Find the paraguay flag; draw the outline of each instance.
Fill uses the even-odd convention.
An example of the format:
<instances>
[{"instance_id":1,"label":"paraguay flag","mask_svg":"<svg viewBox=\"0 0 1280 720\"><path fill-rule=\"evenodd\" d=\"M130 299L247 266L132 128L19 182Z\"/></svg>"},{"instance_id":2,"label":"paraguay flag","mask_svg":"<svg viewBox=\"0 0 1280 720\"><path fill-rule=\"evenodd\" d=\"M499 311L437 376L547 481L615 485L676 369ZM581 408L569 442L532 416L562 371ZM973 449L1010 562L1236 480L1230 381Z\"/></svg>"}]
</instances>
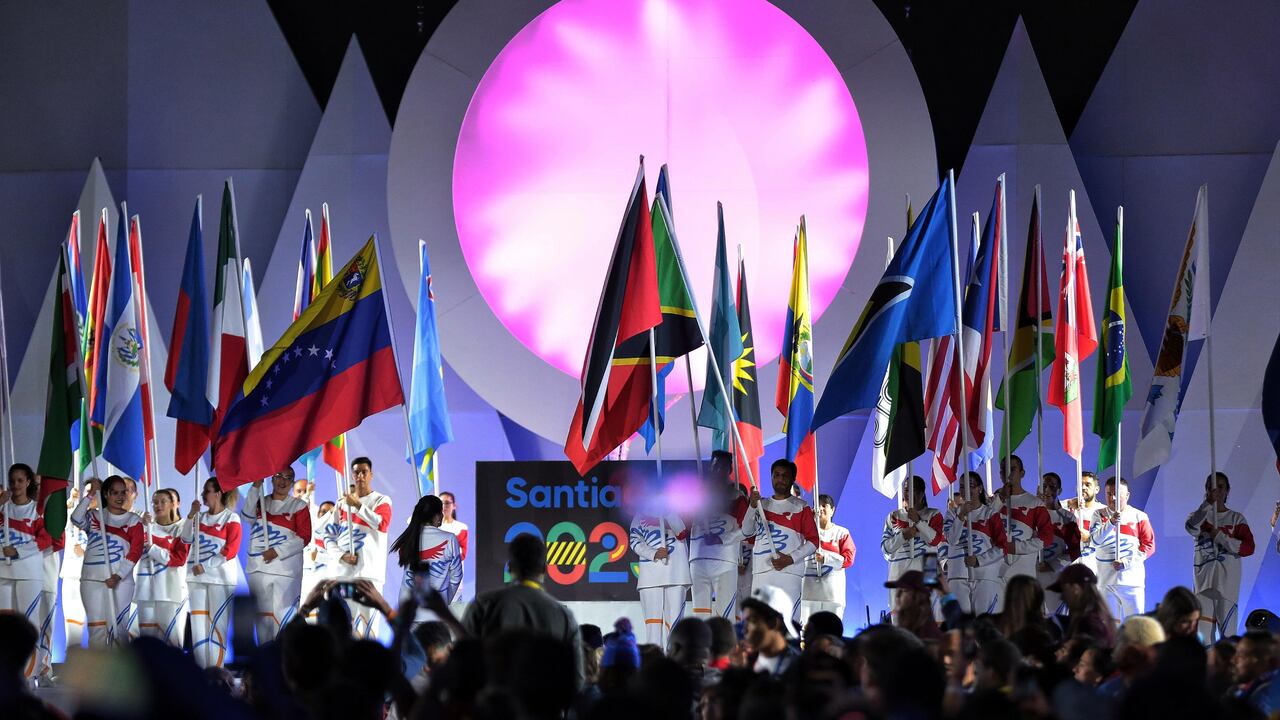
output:
<instances>
[{"instance_id":1,"label":"paraguay flag","mask_svg":"<svg viewBox=\"0 0 1280 720\"><path fill-rule=\"evenodd\" d=\"M1064 416L1064 451L1076 460L1080 460L1083 444L1080 363L1095 351L1098 344L1088 282L1082 237L1076 213L1075 193L1070 191L1070 209L1064 245L1062 274L1055 332L1056 357L1052 367L1048 397L1048 402L1060 408Z\"/></svg>"},{"instance_id":2,"label":"paraguay flag","mask_svg":"<svg viewBox=\"0 0 1280 720\"><path fill-rule=\"evenodd\" d=\"M358 425L366 417L404 402L394 355L375 238L371 238L343 268L341 275L327 286L300 317L265 354L240 387L223 420L212 451L220 482L224 490L259 480L290 464L307 450Z\"/></svg>"},{"instance_id":3,"label":"paraguay flag","mask_svg":"<svg viewBox=\"0 0 1280 720\"><path fill-rule=\"evenodd\" d=\"M175 436L175 469L184 474L191 470L210 443L209 433L213 418L213 407L206 393L210 360L207 292L205 287L204 252L202 230L202 197L197 195L171 335L164 382L171 395L167 415L177 420Z\"/></svg>"},{"instance_id":4,"label":"paraguay flag","mask_svg":"<svg viewBox=\"0 0 1280 720\"><path fill-rule=\"evenodd\" d=\"M435 303L430 266L425 242L419 239L420 257L420 277L408 417L412 445L410 449L421 495L436 493L436 481L434 456L439 447L453 439L445 394L443 371L435 313Z\"/></svg>"},{"instance_id":5,"label":"paraguay flag","mask_svg":"<svg viewBox=\"0 0 1280 720\"><path fill-rule=\"evenodd\" d=\"M102 404L104 433L103 458L131 478L144 478L146 466L143 402L141 390L141 364L144 351L143 340L139 327L132 273L127 270L132 267L129 243L126 233L127 207L122 202L114 265L118 270L112 280L103 329L97 377L104 400Z\"/></svg>"},{"instance_id":6,"label":"paraguay flag","mask_svg":"<svg viewBox=\"0 0 1280 720\"><path fill-rule=\"evenodd\" d=\"M816 438L811 429L814 408L812 326L807 256L807 235L805 219L802 215L793 248L793 272L781 353L775 403L784 418L783 430L786 435L786 458L797 464L797 481L807 490L812 490L816 477Z\"/></svg>"}]
</instances>

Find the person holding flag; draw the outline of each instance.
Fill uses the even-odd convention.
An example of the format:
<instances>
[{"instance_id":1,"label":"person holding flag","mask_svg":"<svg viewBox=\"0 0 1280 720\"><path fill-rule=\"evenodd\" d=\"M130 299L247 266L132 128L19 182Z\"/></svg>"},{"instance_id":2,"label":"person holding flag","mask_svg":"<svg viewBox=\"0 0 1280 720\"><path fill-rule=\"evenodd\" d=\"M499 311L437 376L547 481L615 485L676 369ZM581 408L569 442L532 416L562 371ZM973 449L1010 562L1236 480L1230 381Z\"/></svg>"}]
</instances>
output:
<instances>
[{"instance_id":1,"label":"person holding flag","mask_svg":"<svg viewBox=\"0 0 1280 720\"><path fill-rule=\"evenodd\" d=\"M241 519L234 509L239 493L234 490L224 490L217 477L211 477L203 484L201 496L205 510L201 511L201 500L193 500L189 513L178 534L191 549L188 559L187 580L190 593L192 654L200 668L220 667L224 664L230 644L228 630L230 618L230 605L241 576L241 569L237 560L242 536Z\"/></svg>"},{"instance_id":2,"label":"person holding flag","mask_svg":"<svg viewBox=\"0 0 1280 720\"><path fill-rule=\"evenodd\" d=\"M989 502L982 476L975 472L967 472L963 477L967 485L963 493L957 492L948 502L946 515L943 523L945 540L938 554L944 561L946 575L964 613L978 615L997 612L1002 604L1002 572L1006 534L1000 505Z\"/></svg>"},{"instance_id":3,"label":"person holding flag","mask_svg":"<svg viewBox=\"0 0 1280 720\"><path fill-rule=\"evenodd\" d=\"M811 429L814 408L812 318L810 302L806 222L802 215L793 246L793 271L781 352L775 405L784 418L783 431L787 437L785 458L797 464L797 482L807 490L812 490L817 480L816 437Z\"/></svg>"},{"instance_id":4,"label":"person holding flag","mask_svg":"<svg viewBox=\"0 0 1280 720\"><path fill-rule=\"evenodd\" d=\"M1049 472L1041 477L1037 494L1047 511L1053 528L1054 538L1042 551L1037 566L1037 578L1045 591L1045 614L1050 617L1066 613L1066 606L1059 593L1047 589L1067 566L1077 561L1081 555L1081 537L1078 525L1072 513L1061 504L1062 480L1057 473Z\"/></svg>"},{"instance_id":5,"label":"person holding flag","mask_svg":"<svg viewBox=\"0 0 1280 720\"><path fill-rule=\"evenodd\" d=\"M252 484L241 509L241 516L250 521L249 551L245 569L249 586L258 603L259 617L257 627L258 642L262 643L274 638L296 613L301 600L303 549L312 539L311 517L307 501L293 496L294 472L290 466L272 475L270 494L264 488L265 482Z\"/></svg>"},{"instance_id":6,"label":"person holding flag","mask_svg":"<svg viewBox=\"0 0 1280 720\"><path fill-rule=\"evenodd\" d=\"M888 565L888 583L894 583L907 571L923 571L925 554L939 554L939 549L945 539L943 514L927 505L926 482L922 476L916 475L904 480L898 494L900 507L889 513L885 520L881 541L881 552ZM890 588L888 607L896 608L896 589Z\"/></svg>"},{"instance_id":7,"label":"person holding flag","mask_svg":"<svg viewBox=\"0 0 1280 720\"><path fill-rule=\"evenodd\" d=\"M996 508L1004 514L1006 537L1004 543L1005 554L1002 578L1004 582L1017 575L1037 576L1039 564L1044 556L1044 550L1055 543L1054 523L1043 498L1022 488L1025 472L1022 459L1016 455L1009 455L1000 466L1000 474L1003 484L998 493Z\"/></svg>"},{"instance_id":8,"label":"person holding flag","mask_svg":"<svg viewBox=\"0 0 1280 720\"><path fill-rule=\"evenodd\" d=\"M81 577L81 595L86 611L90 647L103 648L112 643L124 644L128 641L135 619L132 606L135 590L134 568L144 552L146 532L140 517L129 509L127 480L119 475L112 475L103 482L91 478L70 520L81 528L89 537ZM106 499L99 507L99 493Z\"/></svg>"},{"instance_id":9,"label":"person holding flag","mask_svg":"<svg viewBox=\"0 0 1280 720\"><path fill-rule=\"evenodd\" d=\"M144 514L142 520L146 531L145 552L138 565L136 600L139 613L139 627L141 635L157 637L177 648L183 647L189 611L186 575L190 545L182 539L181 532L183 524L179 492L171 488L163 488L154 492L151 499L152 511Z\"/></svg>"},{"instance_id":10,"label":"person holding flag","mask_svg":"<svg viewBox=\"0 0 1280 720\"><path fill-rule=\"evenodd\" d=\"M1122 621L1129 616L1145 612L1145 563L1155 552L1155 536L1148 516L1142 511L1129 505L1130 491L1128 481L1118 475L1107 480L1105 485L1106 506L1094 513L1086 541L1095 549L1094 557L1098 568L1098 586L1109 601L1114 616Z\"/></svg>"},{"instance_id":11,"label":"person holding flag","mask_svg":"<svg viewBox=\"0 0 1280 720\"><path fill-rule=\"evenodd\" d=\"M26 464L16 463L9 469L5 488L0 491L0 525L3 529L3 535L0 539L0 610L22 615L36 627L41 628L38 606L44 583L44 569L43 554L52 544L39 503L35 500L39 494L39 482L33 470ZM44 652L39 651L31 657L23 676L29 680L36 676L45 664Z\"/></svg>"},{"instance_id":12,"label":"person holding flag","mask_svg":"<svg viewBox=\"0 0 1280 720\"><path fill-rule=\"evenodd\" d=\"M801 614L801 595L807 559L816 552L821 540L812 509L801 499L794 496L792 490L796 481L796 464L788 460L780 458L771 465L772 496L766 500L761 498L758 488L753 488L748 499L752 510L745 513L742 524L744 536L754 539L752 578L753 593L766 586L781 588L794 603L790 620L799 622Z\"/></svg>"},{"instance_id":13,"label":"person holding flag","mask_svg":"<svg viewBox=\"0 0 1280 720\"><path fill-rule=\"evenodd\" d=\"M1239 622L1239 598L1242 568L1241 559L1252 555L1255 550L1255 540L1245 515L1226 506L1231 483L1223 472L1206 478L1204 502L1187 517L1184 528L1195 540L1193 567L1195 592L1201 606L1200 629L1203 640L1211 643L1218 639L1236 635Z\"/></svg>"}]
</instances>

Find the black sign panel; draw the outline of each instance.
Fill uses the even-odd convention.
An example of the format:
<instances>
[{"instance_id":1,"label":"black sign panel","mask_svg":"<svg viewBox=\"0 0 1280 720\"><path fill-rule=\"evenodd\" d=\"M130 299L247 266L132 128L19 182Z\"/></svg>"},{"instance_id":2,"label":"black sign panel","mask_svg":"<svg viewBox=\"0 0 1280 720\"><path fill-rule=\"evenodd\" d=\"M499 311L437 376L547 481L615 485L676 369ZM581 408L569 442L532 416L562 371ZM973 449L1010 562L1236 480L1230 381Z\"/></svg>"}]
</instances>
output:
<instances>
[{"instance_id":1,"label":"black sign panel","mask_svg":"<svg viewBox=\"0 0 1280 720\"><path fill-rule=\"evenodd\" d=\"M577 601L636 600L634 554L629 551L629 527L631 518L623 506L623 485L629 476L640 474L650 477L657 471L653 461L602 462L584 479L569 462L476 462L476 589L481 593L501 587L510 580L506 568L508 542L522 532L540 536L548 546L546 589L560 600ZM691 461L664 462L664 473L693 473L696 469Z\"/></svg>"}]
</instances>

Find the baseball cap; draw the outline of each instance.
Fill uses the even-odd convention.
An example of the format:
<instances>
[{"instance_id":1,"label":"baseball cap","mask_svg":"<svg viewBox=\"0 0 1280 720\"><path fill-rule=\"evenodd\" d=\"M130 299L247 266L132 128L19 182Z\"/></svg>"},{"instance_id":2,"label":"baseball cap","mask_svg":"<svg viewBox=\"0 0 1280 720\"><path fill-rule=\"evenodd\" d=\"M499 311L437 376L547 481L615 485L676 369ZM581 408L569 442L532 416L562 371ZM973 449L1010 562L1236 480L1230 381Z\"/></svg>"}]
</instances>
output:
<instances>
[{"instance_id":1,"label":"baseball cap","mask_svg":"<svg viewBox=\"0 0 1280 720\"><path fill-rule=\"evenodd\" d=\"M1052 592L1061 593L1063 584L1069 584L1074 583L1096 585L1097 581L1097 577L1091 569L1081 564L1072 564L1063 569L1056 581L1047 587L1046 589Z\"/></svg>"},{"instance_id":2,"label":"baseball cap","mask_svg":"<svg viewBox=\"0 0 1280 720\"><path fill-rule=\"evenodd\" d=\"M750 608L763 612L775 614L781 618L788 637L797 638L798 634L792 622L792 617L795 605L788 593L780 588L771 586L762 586L753 588L750 596L742 602L743 609Z\"/></svg>"},{"instance_id":3,"label":"baseball cap","mask_svg":"<svg viewBox=\"0 0 1280 720\"><path fill-rule=\"evenodd\" d=\"M884 583L885 588L895 589L912 590L924 593L930 592L930 588L925 584L923 572L918 570L905 571L896 581L891 581Z\"/></svg>"}]
</instances>

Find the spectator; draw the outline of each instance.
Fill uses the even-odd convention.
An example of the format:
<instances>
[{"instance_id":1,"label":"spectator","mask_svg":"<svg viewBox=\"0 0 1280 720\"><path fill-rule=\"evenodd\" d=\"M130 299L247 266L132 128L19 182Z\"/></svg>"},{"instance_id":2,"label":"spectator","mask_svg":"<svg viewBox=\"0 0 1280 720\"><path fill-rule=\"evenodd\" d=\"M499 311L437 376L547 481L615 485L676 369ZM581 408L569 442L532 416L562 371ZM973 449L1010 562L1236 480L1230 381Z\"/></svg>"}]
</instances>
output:
<instances>
[{"instance_id":1,"label":"spectator","mask_svg":"<svg viewBox=\"0 0 1280 720\"><path fill-rule=\"evenodd\" d=\"M1266 717L1270 718L1280 711L1280 661L1277 657L1277 642L1275 636L1265 630L1250 630L1241 638L1235 652L1233 664L1236 687L1231 690L1233 696L1247 703Z\"/></svg>"},{"instance_id":2,"label":"spectator","mask_svg":"<svg viewBox=\"0 0 1280 720\"><path fill-rule=\"evenodd\" d=\"M1201 613L1201 605L1194 593L1186 587L1175 586L1166 593L1156 609L1155 618L1162 626L1165 636L1170 638L1187 636L1192 637L1197 636Z\"/></svg>"},{"instance_id":3,"label":"spectator","mask_svg":"<svg viewBox=\"0 0 1280 720\"><path fill-rule=\"evenodd\" d=\"M680 620L672 628L668 642L667 656L674 661L690 675L699 691L718 682L720 674L718 670L709 667L711 656L712 634L710 627L699 618L688 617Z\"/></svg>"},{"instance_id":4,"label":"spectator","mask_svg":"<svg viewBox=\"0 0 1280 720\"><path fill-rule=\"evenodd\" d=\"M1207 683L1210 691L1214 697L1224 697L1231 687L1233 682L1233 663L1239 639L1234 637L1222 639L1215 643L1209 648L1207 658Z\"/></svg>"},{"instance_id":5,"label":"spectator","mask_svg":"<svg viewBox=\"0 0 1280 720\"><path fill-rule=\"evenodd\" d=\"M808 647L811 640L819 636L833 636L840 639L844 633L843 623L836 613L828 611L819 611L811 614L804 626L802 637L804 646Z\"/></svg>"},{"instance_id":6,"label":"spectator","mask_svg":"<svg viewBox=\"0 0 1280 720\"><path fill-rule=\"evenodd\" d=\"M997 627L1006 638L1012 639L1026 627L1044 631L1056 640L1062 634L1057 627L1044 618L1045 593L1036 578L1026 575L1015 575L1009 579L1004 592L1004 608L995 621Z\"/></svg>"},{"instance_id":7,"label":"spectator","mask_svg":"<svg viewBox=\"0 0 1280 720\"><path fill-rule=\"evenodd\" d=\"M730 663L730 655L738 644L738 637L733 624L728 619L721 617L714 617L707 623L712 633L711 658L708 665L722 671L728 670Z\"/></svg>"},{"instance_id":8,"label":"spectator","mask_svg":"<svg viewBox=\"0 0 1280 720\"><path fill-rule=\"evenodd\" d=\"M925 585L922 571L911 570L904 573L895 581L886 582L885 587L895 591L895 600L897 604L894 610L895 624L923 640L937 640L941 638L941 632L934 618L931 600L932 589Z\"/></svg>"},{"instance_id":9,"label":"spectator","mask_svg":"<svg viewBox=\"0 0 1280 720\"><path fill-rule=\"evenodd\" d=\"M1072 666L1074 679L1089 688L1094 688L1111 675L1114 669L1111 659L1111 653L1104 647L1097 643L1085 640L1077 660Z\"/></svg>"},{"instance_id":10,"label":"spectator","mask_svg":"<svg viewBox=\"0 0 1280 720\"><path fill-rule=\"evenodd\" d=\"M1115 637L1114 621L1097 587L1097 577L1092 570L1081 564L1073 564L1064 569L1055 582L1047 589L1061 595L1069 613L1066 627L1062 635L1067 639L1083 636L1093 637L1107 647L1113 646Z\"/></svg>"},{"instance_id":11,"label":"spectator","mask_svg":"<svg viewBox=\"0 0 1280 720\"><path fill-rule=\"evenodd\" d=\"M0 707L5 718L13 720L51 720L62 717L30 693L29 687L24 678L24 672L36 650L38 635L36 628L24 617L15 613L0 613Z\"/></svg>"},{"instance_id":12,"label":"spectator","mask_svg":"<svg viewBox=\"0 0 1280 720\"><path fill-rule=\"evenodd\" d=\"M1013 683L1015 671L1023 659L1017 647L1007 640L997 640L984 644L979 648L975 664L975 690L998 691L1007 692Z\"/></svg>"},{"instance_id":13,"label":"spectator","mask_svg":"<svg viewBox=\"0 0 1280 720\"><path fill-rule=\"evenodd\" d=\"M603 637L603 652L600 663L600 690L606 695L619 693L624 690L628 682L639 670L641 662L640 652L629 619L621 618L614 624L615 630Z\"/></svg>"},{"instance_id":14,"label":"spectator","mask_svg":"<svg viewBox=\"0 0 1280 720\"><path fill-rule=\"evenodd\" d=\"M768 586L754 587L751 597L742 602L745 628L745 641L750 650L756 657L753 667L757 672L778 676L785 672L795 661L800 652L788 641L796 637L796 632L790 621L794 601L780 588Z\"/></svg>"},{"instance_id":15,"label":"spectator","mask_svg":"<svg viewBox=\"0 0 1280 720\"><path fill-rule=\"evenodd\" d=\"M1099 686L1099 693L1114 698L1120 698L1132 685L1136 678L1152 668L1155 662L1155 645L1165 641L1164 628L1154 619L1140 614L1128 617L1120 628L1119 636L1113 655L1116 672Z\"/></svg>"}]
</instances>

